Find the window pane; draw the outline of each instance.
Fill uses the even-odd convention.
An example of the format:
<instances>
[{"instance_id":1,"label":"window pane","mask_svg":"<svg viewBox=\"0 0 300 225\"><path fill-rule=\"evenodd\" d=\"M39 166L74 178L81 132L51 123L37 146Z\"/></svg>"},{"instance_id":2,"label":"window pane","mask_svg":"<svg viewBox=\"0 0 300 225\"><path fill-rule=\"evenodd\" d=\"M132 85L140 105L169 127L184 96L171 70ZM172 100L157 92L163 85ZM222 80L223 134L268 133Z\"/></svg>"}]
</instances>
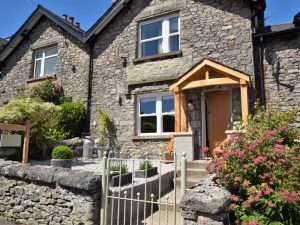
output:
<instances>
[{"instance_id":1,"label":"window pane","mask_svg":"<svg viewBox=\"0 0 300 225\"><path fill-rule=\"evenodd\" d=\"M170 95L171 96L163 96L162 99L162 111L163 113L167 113L174 112L174 96Z\"/></svg>"},{"instance_id":2,"label":"window pane","mask_svg":"<svg viewBox=\"0 0 300 225\"><path fill-rule=\"evenodd\" d=\"M45 56L49 56L57 54L57 48L55 47L56 48L52 48L45 50Z\"/></svg>"},{"instance_id":3,"label":"window pane","mask_svg":"<svg viewBox=\"0 0 300 225\"><path fill-rule=\"evenodd\" d=\"M163 118L163 132L174 132L175 130L175 120L174 115L164 115Z\"/></svg>"},{"instance_id":4,"label":"window pane","mask_svg":"<svg viewBox=\"0 0 300 225\"><path fill-rule=\"evenodd\" d=\"M35 65L35 78L39 78L40 77L41 69L41 60L36 60Z\"/></svg>"},{"instance_id":5,"label":"window pane","mask_svg":"<svg viewBox=\"0 0 300 225\"><path fill-rule=\"evenodd\" d=\"M157 117L155 116L148 116L150 117L146 116L148 117L141 117L141 133L156 133L157 131Z\"/></svg>"},{"instance_id":6,"label":"window pane","mask_svg":"<svg viewBox=\"0 0 300 225\"><path fill-rule=\"evenodd\" d=\"M141 40L149 39L150 38L157 37L162 35L162 21L158 21L150 24L144 25L141 26Z\"/></svg>"},{"instance_id":7,"label":"window pane","mask_svg":"<svg viewBox=\"0 0 300 225\"><path fill-rule=\"evenodd\" d=\"M156 55L162 53L162 47L161 45L162 41L160 40L155 40L157 41L152 41L144 43L142 43L142 56Z\"/></svg>"},{"instance_id":8,"label":"window pane","mask_svg":"<svg viewBox=\"0 0 300 225\"><path fill-rule=\"evenodd\" d=\"M178 23L179 17L173 17L175 18L170 18L170 33L174 33L178 32Z\"/></svg>"},{"instance_id":9,"label":"window pane","mask_svg":"<svg viewBox=\"0 0 300 225\"><path fill-rule=\"evenodd\" d=\"M151 114L156 113L156 97L151 97L147 98L141 98L140 101L140 115L147 114Z\"/></svg>"},{"instance_id":10,"label":"window pane","mask_svg":"<svg viewBox=\"0 0 300 225\"><path fill-rule=\"evenodd\" d=\"M170 39L170 51L178 51L179 49L179 35L175 35L177 36L171 36Z\"/></svg>"},{"instance_id":11,"label":"window pane","mask_svg":"<svg viewBox=\"0 0 300 225\"><path fill-rule=\"evenodd\" d=\"M45 66L44 75L55 74L56 70L57 57L55 56L56 57L46 58L45 61Z\"/></svg>"},{"instance_id":12,"label":"window pane","mask_svg":"<svg viewBox=\"0 0 300 225\"><path fill-rule=\"evenodd\" d=\"M36 54L36 58L42 58L43 56L43 51L37 51Z\"/></svg>"}]
</instances>

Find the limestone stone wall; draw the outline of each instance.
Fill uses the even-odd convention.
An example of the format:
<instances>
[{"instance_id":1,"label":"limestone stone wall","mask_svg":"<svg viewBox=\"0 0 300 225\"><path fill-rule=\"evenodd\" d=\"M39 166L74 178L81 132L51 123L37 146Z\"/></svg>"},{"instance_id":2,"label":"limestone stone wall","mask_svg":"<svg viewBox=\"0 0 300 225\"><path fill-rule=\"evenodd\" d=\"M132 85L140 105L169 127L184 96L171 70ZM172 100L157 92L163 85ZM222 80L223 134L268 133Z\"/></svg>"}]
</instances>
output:
<instances>
[{"instance_id":1,"label":"limestone stone wall","mask_svg":"<svg viewBox=\"0 0 300 225\"><path fill-rule=\"evenodd\" d=\"M286 38L282 39L278 38L274 40L269 41L263 45L268 50L268 54L275 59L276 57L280 60L273 65L264 60L265 91L266 95L266 103L276 103L286 109L294 106L299 107L300 105L300 42L300 35L297 36L293 36L288 39ZM297 122L297 126L300 127L300 114L298 114Z\"/></svg>"},{"instance_id":2,"label":"limestone stone wall","mask_svg":"<svg viewBox=\"0 0 300 225\"><path fill-rule=\"evenodd\" d=\"M48 168L40 166L26 166L14 163L0 161L0 218L20 224L27 225L55 225L59 224L72 225L97 225L101 222L99 216L100 210L101 184L101 177L88 172L79 172L71 171L66 169Z\"/></svg>"},{"instance_id":3,"label":"limestone stone wall","mask_svg":"<svg viewBox=\"0 0 300 225\"><path fill-rule=\"evenodd\" d=\"M137 90L149 93L168 90L170 84L185 72L205 58L210 58L219 62L247 73L253 75L251 28L251 12L247 1L221 0L147 0L143 1L132 0L130 4L97 36L93 54L93 70L92 111L94 112L96 107L101 107L110 113L114 121L115 126L114 133L117 143L122 145L124 149L134 155L141 155L146 151L156 153L163 151L167 140L158 138L154 142L153 139L136 140L136 102ZM143 62L136 62L137 55L138 29L139 21L174 12L179 12L181 21L181 45L182 55L174 57ZM97 120L96 114L92 113L91 125ZM194 125L195 130L199 130L199 125ZM92 130L96 132L96 128L92 126Z\"/></svg>"},{"instance_id":4,"label":"limestone stone wall","mask_svg":"<svg viewBox=\"0 0 300 225\"><path fill-rule=\"evenodd\" d=\"M58 46L57 78L61 81L66 95L71 96L76 101L87 102L89 63L89 48L84 45L46 18L43 18L33 29L29 34L8 58L4 62L5 65L2 70L2 74L0 80L0 101L5 102L17 96L17 90L23 86L26 85L28 80L33 77L34 69L34 55L36 50L42 48L54 45Z\"/></svg>"}]
</instances>

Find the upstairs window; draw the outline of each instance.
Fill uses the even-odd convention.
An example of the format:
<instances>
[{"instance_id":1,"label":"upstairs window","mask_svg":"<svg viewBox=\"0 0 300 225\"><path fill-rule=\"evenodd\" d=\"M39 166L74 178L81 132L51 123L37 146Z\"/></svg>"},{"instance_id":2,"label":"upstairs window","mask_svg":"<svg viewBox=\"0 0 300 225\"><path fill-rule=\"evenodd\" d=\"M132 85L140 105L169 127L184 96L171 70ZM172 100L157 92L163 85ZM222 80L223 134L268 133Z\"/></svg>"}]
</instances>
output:
<instances>
[{"instance_id":1,"label":"upstairs window","mask_svg":"<svg viewBox=\"0 0 300 225\"><path fill-rule=\"evenodd\" d=\"M34 73L34 77L37 78L44 77L42 76L52 75L56 73L57 59L58 52L57 47L50 47L52 48L47 48L40 50L36 51L35 56Z\"/></svg>"},{"instance_id":2,"label":"upstairs window","mask_svg":"<svg viewBox=\"0 0 300 225\"><path fill-rule=\"evenodd\" d=\"M174 114L174 96L169 93L158 93L156 94L142 95L138 97L138 135L156 135L169 134L174 132L175 121Z\"/></svg>"},{"instance_id":3,"label":"upstairs window","mask_svg":"<svg viewBox=\"0 0 300 225\"><path fill-rule=\"evenodd\" d=\"M141 22L139 26L139 57L142 57L154 55L180 50L180 16L176 14L174 15L167 16L152 20Z\"/></svg>"}]
</instances>

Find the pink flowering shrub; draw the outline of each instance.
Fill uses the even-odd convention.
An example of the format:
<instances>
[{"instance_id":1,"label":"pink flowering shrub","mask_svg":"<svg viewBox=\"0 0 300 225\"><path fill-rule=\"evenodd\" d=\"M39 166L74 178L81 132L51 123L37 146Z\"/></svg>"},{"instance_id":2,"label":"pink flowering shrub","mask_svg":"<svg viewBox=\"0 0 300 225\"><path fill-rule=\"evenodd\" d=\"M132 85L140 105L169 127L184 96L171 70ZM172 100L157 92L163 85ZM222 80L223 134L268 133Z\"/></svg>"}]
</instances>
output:
<instances>
[{"instance_id":1,"label":"pink flowering shrub","mask_svg":"<svg viewBox=\"0 0 300 225\"><path fill-rule=\"evenodd\" d=\"M223 152L213 161L216 165L216 172L221 182L232 194L232 203L230 208L239 223L244 225L267 224L287 224L300 225L300 153L299 146L293 140L299 138L298 129L293 125L296 119L297 111L293 110L282 112L278 107L270 106L267 110L259 109L256 115L249 118L246 126L241 128L238 133L229 138L228 142L222 148Z\"/></svg>"}]
</instances>

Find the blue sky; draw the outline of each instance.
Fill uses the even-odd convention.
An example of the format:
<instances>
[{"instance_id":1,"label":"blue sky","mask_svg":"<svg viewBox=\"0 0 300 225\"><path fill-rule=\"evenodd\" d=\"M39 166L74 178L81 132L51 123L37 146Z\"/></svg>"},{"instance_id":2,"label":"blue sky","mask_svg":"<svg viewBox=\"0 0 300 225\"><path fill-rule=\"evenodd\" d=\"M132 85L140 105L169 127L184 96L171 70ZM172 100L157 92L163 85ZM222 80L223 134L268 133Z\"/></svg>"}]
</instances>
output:
<instances>
[{"instance_id":1,"label":"blue sky","mask_svg":"<svg viewBox=\"0 0 300 225\"><path fill-rule=\"evenodd\" d=\"M19 27L23 24L26 19L34 10L37 4L41 4L55 13L59 15L65 14L74 16L76 21L80 22L83 29L86 30L91 27L96 20L108 9L111 4L111 0L0 0L0 37L8 37L15 33ZM266 20L266 24L277 24L292 21L294 15L300 11L300 0L267 0Z\"/></svg>"}]
</instances>

